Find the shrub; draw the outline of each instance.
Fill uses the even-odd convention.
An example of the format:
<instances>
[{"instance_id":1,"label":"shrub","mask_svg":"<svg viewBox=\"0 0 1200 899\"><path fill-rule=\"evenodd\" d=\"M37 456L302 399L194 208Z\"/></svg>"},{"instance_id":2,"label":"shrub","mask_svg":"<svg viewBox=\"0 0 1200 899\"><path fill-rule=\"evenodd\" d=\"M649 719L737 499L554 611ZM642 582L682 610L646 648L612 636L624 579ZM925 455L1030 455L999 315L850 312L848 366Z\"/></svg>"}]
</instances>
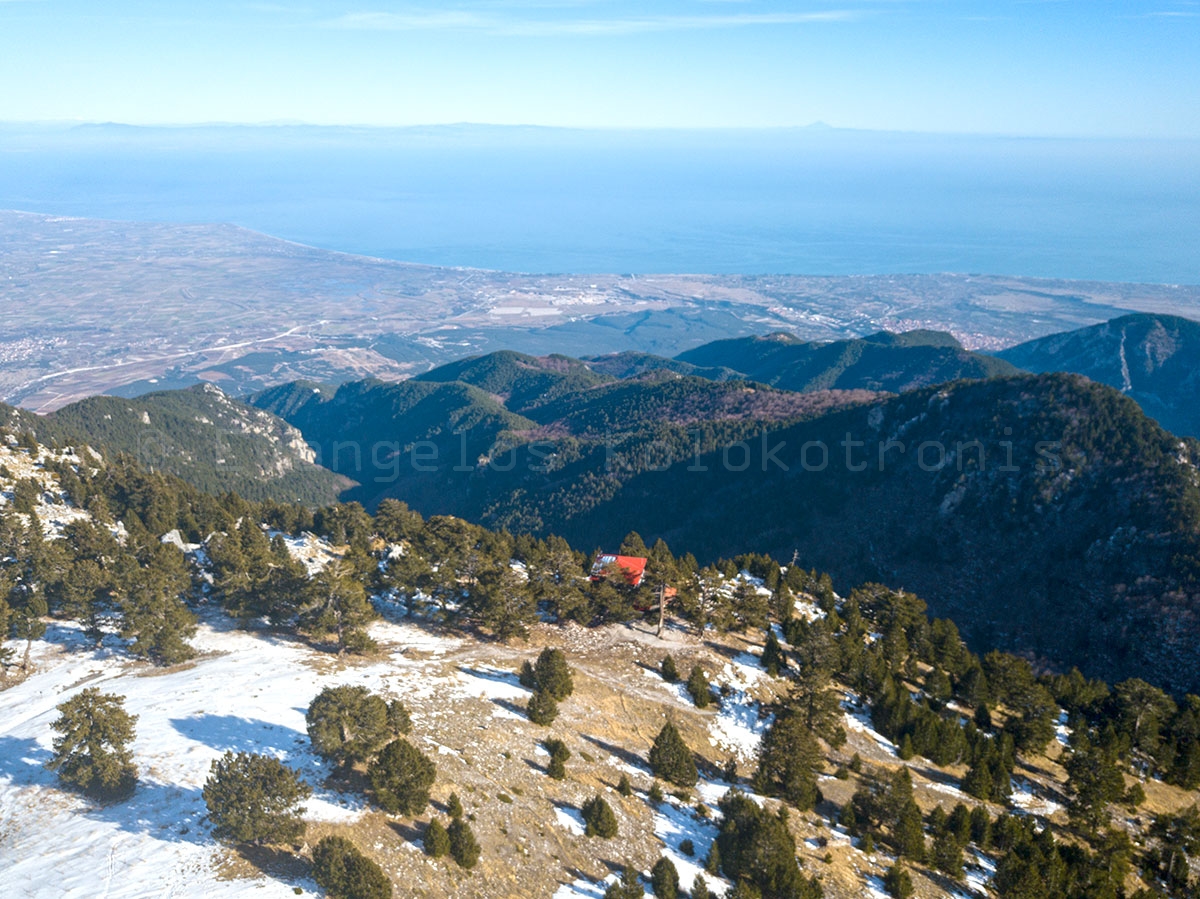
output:
<instances>
[{"instance_id":1,"label":"shrub","mask_svg":"<svg viewBox=\"0 0 1200 899\"><path fill-rule=\"evenodd\" d=\"M377 863L363 855L353 843L343 837L327 836L321 840L313 850L313 876L318 885L325 889L330 899L390 899L393 893L391 881Z\"/></svg>"},{"instance_id":2,"label":"shrub","mask_svg":"<svg viewBox=\"0 0 1200 899\"><path fill-rule=\"evenodd\" d=\"M304 834L306 826L300 816L304 811L297 805L311 794L311 788L300 780L298 773L271 756L229 751L212 763L210 775L203 789L203 795L216 837L242 843L281 843L294 841Z\"/></svg>"},{"instance_id":3,"label":"shrub","mask_svg":"<svg viewBox=\"0 0 1200 899\"><path fill-rule=\"evenodd\" d=\"M619 794L625 797L633 796L633 789L631 781L627 774L623 773L617 786L617 790Z\"/></svg>"},{"instance_id":4,"label":"shrub","mask_svg":"<svg viewBox=\"0 0 1200 899\"><path fill-rule=\"evenodd\" d=\"M695 707L702 709L707 708L712 702L711 688L707 678L701 666L697 664L691 670L686 686L689 693L692 697Z\"/></svg>"},{"instance_id":5,"label":"shrub","mask_svg":"<svg viewBox=\"0 0 1200 899\"><path fill-rule=\"evenodd\" d=\"M547 770L548 776L561 780L566 778L565 763L570 758L571 754L565 743L560 740L554 738L543 741L543 745L550 754L550 760Z\"/></svg>"},{"instance_id":6,"label":"shrub","mask_svg":"<svg viewBox=\"0 0 1200 899\"><path fill-rule=\"evenodd\" d=\"M452 819L463 817L464 813L464 809L461 801L457 793L453 792L450 796L447 802L447 811Z\"/></svg>"}]
</instances>

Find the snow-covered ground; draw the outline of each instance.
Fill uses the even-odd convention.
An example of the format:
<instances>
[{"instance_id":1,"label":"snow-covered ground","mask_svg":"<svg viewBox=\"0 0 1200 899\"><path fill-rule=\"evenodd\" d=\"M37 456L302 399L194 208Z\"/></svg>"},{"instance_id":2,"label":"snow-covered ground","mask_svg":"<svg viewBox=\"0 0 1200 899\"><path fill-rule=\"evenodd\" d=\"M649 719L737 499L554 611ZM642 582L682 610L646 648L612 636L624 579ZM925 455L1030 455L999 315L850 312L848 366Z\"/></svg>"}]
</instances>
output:
<instances>
[{"instance_id":1,"label":"snow-covered ground","mask_svg":"<svg viewBox=\"0 0 1200 899\"><path fill-rule=\"evenodd\" d=\"M750 692L766 676L757 657L743 652L726 664L712 681L723 690L719 710L709 727L710 740L714 746L729 751L744 763L755 761L763 737L773 720L772 716L761 717L761 703L752 697Z\"/></svg>"},{"instance_id":2,"label":"snow-covered ground","mask_svg":"<svg viewBox=\"0 0 1200 899\"><path fill-rule=\"evenodd\" d=\"M893 755L897 755L897 748L895 744L873 728L869 709L859 707L857 695L847 690L845 699L842 703L845 725L850 730L866 734L877 743L880 748Z\"/></svg>"},{"instance_id":3,"label":"snow-covered ground","mask_svg":"<svg viewBox=\"0 0 1200 899\"><path fill-rule=\"evenodd\" d=\"M58 897L231 896L293 896L292 885L269 879L218 880L215 870L221 851L203 820L206 810L200 793L212 761L229 749L272 754L299 770L314 790L304 816L310 820L349 821L363 813L362 799L322 789L329 767L310 752L303 715L313 697L326 686L353 682L405 700L448 688L460 694L488 692L490 680L467 675L437 678L425 677L433 656L457 644L416 627L377 622L371 632L401 646L386 661L347 667L319 664L329 658L299 643L233 629L217 615L201 626L193 644L202 655L194 663L164 672L127 660L114 637L101 649L92 648L74 624L54 623L31 655L36 670L26 680L0 692L0 856L0 896ZM140 773L138 789L130 800L102 809L58 788L55 775L43 767L50 756L57 705L91 685L123 697L127 710L138 716L133 750ZM425 713L412 711L418 725Z\"/></svg>"},{"instance_id":4,"label":"snow-covered ground","mask_svg":"<svg viewBox=\"0 0 1200 899\"><path fill-rule=\"evenodd\" d=\"M1062 805L1046 797L1037 795L1032 784L1023 778L1015 778L1011 781L1012 791L1009 801L1015 809L1037 816L1048 817L1064 809Z\"/></svg>"}]
</instances>

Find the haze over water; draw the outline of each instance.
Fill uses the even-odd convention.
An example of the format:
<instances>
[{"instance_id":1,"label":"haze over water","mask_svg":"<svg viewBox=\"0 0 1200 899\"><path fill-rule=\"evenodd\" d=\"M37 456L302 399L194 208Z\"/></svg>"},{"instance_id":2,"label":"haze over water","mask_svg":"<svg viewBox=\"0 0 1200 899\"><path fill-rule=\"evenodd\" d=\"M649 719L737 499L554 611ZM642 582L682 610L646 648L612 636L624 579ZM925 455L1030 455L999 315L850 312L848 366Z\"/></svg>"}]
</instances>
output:
<instances>
[{"instance_id":1,"label":"haze over water","mask_svg":"<svg viewBox=\"0 0 1200 899\"><path fill-rule=\"evenodd\" d=\"M1081 140L919 135L810 128L769 131L625 132L458 126L404 129L313 128L300 126L133 129L114 125L62 128L4 126L0 128L0 208L86 217L179 222L229 222L312 246L414 262L519 271L861 274L953 271L1121 281L1200 284L1200 143L1179 141Z\"/></svg>"}]
</instances>

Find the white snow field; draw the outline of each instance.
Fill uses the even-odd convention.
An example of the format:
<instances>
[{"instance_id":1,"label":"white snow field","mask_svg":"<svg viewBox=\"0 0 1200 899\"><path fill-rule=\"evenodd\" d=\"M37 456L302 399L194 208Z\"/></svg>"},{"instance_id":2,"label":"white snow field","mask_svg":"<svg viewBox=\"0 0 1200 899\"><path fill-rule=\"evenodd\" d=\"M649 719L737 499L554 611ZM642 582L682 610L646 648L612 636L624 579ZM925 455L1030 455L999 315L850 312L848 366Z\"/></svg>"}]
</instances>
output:
<instances>
[{"instance_id":1,"label":"white snow field","mask_svg":"<svg viewBox=\"0 0 1200 899\"><path fill-rule=\"evenodd\" d=\"M310 752L303 714L314 696L325 686L354 682L401 698L427 696L440 689L458 697L487 691L487 679L431 672L436 662L408 656L435 656L460 643L412 626L378 623L370 630L376 637L404 648L381 662L346 667L330 664L330 657L297 643L238 630L214 614L191 642L202 655L193 663L163 672L124 657L117 639L96 650L72 624L55 623L33 649L34 673L0 695L0 897L164 897L293 897L293 884L267 879L218 880L216 867L223 852L211 835L201 791L212 761L229 749L273 754L300 771L314 790L304 816L310 820L350 820L361 813L361 802L319 787L330 769ZM141 775L135 795L125 802L101 808L58 788L55 774L43 768L51 753L56 706L90 685L124 697L127 710L138 716L133 751ZM315 884L300 884L307 891L317 891Z\"/></svg>"}]
</instances>

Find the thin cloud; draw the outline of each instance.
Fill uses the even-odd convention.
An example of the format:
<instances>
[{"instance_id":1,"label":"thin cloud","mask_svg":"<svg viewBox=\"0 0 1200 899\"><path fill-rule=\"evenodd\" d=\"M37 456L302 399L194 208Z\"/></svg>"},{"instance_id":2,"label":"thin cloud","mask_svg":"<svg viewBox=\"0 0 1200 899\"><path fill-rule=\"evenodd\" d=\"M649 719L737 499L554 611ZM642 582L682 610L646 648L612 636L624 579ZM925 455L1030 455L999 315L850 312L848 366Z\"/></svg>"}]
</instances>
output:
<instances>
[{"instance_id":1,"label":"thin cloud","mask_svg":"<svg viewBox=\"0 0 1200 899\"><path fill-rule=\"evenodd\" d=\"M325 22L326 27L351 30L397 31L442 30L470 30L512 36L612 36L659 32L754 27L799 25L850 21L859 18L861 13L854 10L836 10L796 13L783 12L716 15L672 15L603 19L550 20L542 19L511 20L463 10L452 11L409 13L368 12L347 14Z\"/></svg>"}]
</instances>

